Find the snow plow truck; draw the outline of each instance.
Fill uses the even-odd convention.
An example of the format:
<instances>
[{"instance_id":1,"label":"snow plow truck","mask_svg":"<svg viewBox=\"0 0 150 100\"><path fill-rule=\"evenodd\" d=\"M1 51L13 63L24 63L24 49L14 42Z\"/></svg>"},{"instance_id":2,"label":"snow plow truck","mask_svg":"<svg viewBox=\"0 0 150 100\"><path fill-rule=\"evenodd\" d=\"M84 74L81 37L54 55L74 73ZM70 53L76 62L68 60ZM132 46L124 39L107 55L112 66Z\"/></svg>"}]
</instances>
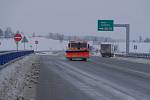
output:
<instances>
[{"instance_id":1,"label":"snow plow truck","mask_svg":"<svg viewBox=\"0 0 150 100\"><path fill-rule=\"evenodd\" d=\"M86 61L87 61L87 60L90 56L89 48L89 44L87 42L83 41L69 41L67 49L65 55L67 59L71 60L76 59L80 59Z\"/></svg>"}]
</instances>

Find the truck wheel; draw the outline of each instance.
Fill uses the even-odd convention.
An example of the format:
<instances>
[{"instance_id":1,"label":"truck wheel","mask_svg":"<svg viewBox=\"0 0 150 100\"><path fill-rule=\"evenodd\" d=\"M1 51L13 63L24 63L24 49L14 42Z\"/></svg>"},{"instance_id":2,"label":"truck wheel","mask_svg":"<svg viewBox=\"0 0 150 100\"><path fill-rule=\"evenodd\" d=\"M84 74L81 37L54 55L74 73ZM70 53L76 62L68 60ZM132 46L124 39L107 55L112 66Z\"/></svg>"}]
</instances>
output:
<instances>
[{"instance_id":1,"label":"truck wheel","mask_svg":"<svg viewBox=\"0 0 150 100\"><path fill-rule=\"evenodd\" d=\"M111 54L111 57L114 57L114 54Z\"/></svg>"},{"instance_id":2,"label":"truck wheel","mask_svg":"<svg viewBox=\"0 0 150 100\"><path fill-rule=\"evenodd\" d=\"M72 58L66 58L71 61L72 61Z\"/></svg>"},{"instance_id":3,"label":"truck wheel","mask_svg":"<svg viewBox=\"0 0 150 100\"><path fill-rule=\"evenodd\" d=\"M87 58L84 58L81 60L86 61L87 61Z\"/></svg>"},{"instance_id":4,"label":"truck wheel","mask_svg":"<svg viewBox=\"0 0 150 100\"><path fill-rule=\"evenodd\" d=\"M102 55L102 57L105 57L105 55Z\"/></svg>"}]
</instances>

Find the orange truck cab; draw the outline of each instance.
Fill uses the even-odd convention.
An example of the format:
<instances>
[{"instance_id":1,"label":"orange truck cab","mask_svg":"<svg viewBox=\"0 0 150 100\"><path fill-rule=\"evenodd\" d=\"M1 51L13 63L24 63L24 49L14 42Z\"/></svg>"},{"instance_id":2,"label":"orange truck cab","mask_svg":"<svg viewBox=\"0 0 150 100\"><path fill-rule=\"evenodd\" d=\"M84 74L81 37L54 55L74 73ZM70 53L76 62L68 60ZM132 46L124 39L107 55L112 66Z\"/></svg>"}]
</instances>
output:
<instances>
[{"instance_id":1,"label":"orange truck cab","mask_svg":"<svg viewBox=\"0 0 150 100\"><path fill-rule=\"evenodd\" d=\"M70 41L68 44L68 49L67 47L66 54L65 55L67 59L71 60L75 58L79 58L85 61L88 60L86 59L90 57L89 48L89 44L87 42L83 41Z\"/></svg>"}]
</instances>

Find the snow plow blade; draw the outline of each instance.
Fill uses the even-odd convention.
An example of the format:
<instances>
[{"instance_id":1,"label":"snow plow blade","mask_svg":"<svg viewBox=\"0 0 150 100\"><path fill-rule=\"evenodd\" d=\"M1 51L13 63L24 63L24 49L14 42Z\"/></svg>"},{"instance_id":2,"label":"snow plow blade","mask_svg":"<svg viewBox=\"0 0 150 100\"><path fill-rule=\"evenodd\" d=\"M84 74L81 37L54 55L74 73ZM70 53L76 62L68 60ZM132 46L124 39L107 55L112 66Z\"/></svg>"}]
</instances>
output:
<instances>
[{"instance_id":1,"label":"snow plow blade","mask_svg":"<svg viewBox=\"0 0 150 100\"><path fill-rule=\"evenodd\" d=\"M89 58L90 54L89 56L89 51L66 51L66 56L65 54L66 58Z\"/></svg>"}]
</instances>

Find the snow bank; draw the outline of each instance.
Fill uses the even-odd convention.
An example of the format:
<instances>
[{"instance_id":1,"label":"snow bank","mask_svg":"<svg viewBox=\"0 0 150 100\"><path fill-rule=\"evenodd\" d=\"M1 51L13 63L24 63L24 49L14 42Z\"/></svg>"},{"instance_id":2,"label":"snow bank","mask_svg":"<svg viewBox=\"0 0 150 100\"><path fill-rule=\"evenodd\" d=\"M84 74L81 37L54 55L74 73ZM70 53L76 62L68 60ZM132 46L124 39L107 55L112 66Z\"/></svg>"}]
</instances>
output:
<instances>
[{"instance_id":1,"label":"snow bank","mask_svg":"<svg viewBox=\"0 0 150 100\"><path fill-rule=\"evenodd\" d=\"M0 70L0 100L30 100L28 99L24 99L27 97L23 96L26 93L24 92L28 92L30 91L26 91L24 90L30 86L30 82L32 79L32 77L31 76L36 73L33 73L33 69L35 72L35 66L39 66L37 65L38 59L39 58L35 55L29 55L31 56L27 56L23 59L15 62L10 65L9 65L5 68L1 69L3 70ZM33 96L28 95L31 97L35 97L35 93L31 93L32 95Z\"/></svg>"}]
</instances>

